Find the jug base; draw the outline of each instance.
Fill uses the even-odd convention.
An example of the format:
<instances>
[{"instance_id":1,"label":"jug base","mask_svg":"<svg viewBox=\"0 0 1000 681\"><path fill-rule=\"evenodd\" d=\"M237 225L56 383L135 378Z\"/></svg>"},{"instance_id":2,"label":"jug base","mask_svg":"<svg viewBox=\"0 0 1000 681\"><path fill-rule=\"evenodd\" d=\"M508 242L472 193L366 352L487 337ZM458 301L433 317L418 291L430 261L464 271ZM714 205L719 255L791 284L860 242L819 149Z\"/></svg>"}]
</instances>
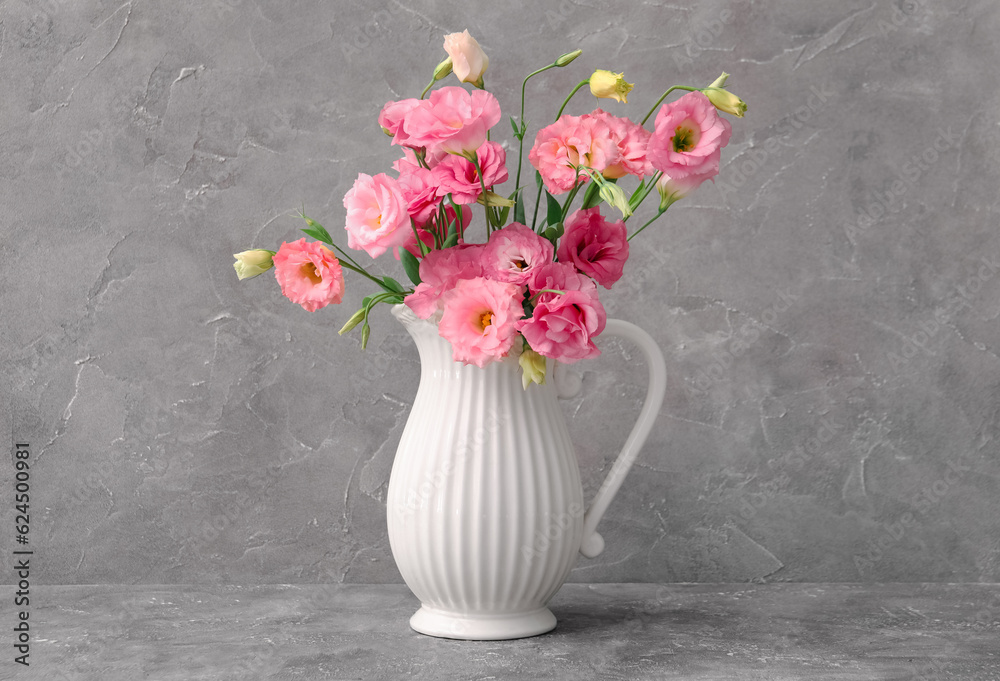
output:
<instances>
[{"instance_id":1,"label":"jug base","mask_svg":"<svg viewBox=\"0 0 1000 681\"><path fill-rule=\"evenodd\" d=\"M549 609L544 607L524 612L488 614L450 611L426 606L422 606L410 619L410 627L417 632L436 637L466 640L499 640L514 639L535 636L551 631L556 625L556 619Z\"/></svg>"}]
</instances>

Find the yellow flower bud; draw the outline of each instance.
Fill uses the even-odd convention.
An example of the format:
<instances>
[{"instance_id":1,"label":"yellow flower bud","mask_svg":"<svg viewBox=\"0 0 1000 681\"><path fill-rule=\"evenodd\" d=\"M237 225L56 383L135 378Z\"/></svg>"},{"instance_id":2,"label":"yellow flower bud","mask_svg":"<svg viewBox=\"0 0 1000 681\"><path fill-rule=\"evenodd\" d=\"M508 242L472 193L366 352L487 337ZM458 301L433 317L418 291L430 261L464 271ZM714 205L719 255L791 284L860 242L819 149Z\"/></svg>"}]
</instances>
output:
<instances>
[{"instance_id":1,"label":"yellow flower bud","mask_svg":"<svg viewBox=\"0 0 1000 681\"><path fill-rule=\"evenodd\" d=\"M235 254L233 256L236 260L234 267L240 280L251 278L263 273L273 267L273 258L275 252L263 249L254 249Z\"/></svg>"},{"instance_id":2,"label":"yellow flower bud","mask_svg":"<svg viewBox=\"0 0 1000 681\"><path fill-rule=\"evenodd\" d=\"M486 206L507 207L513 207L515 202L487 189L486 195L480 195L476 202Z\"/></svg>"},{"instance_id":3,"label":"yellow flower bud","mask_svg":"<svg viewBox=\"0 0 1000 681\"><path fill-rule=\"evenodd\" d=\"M721 76L709 86L702 91L709 99L714 106L720 111L731 114L737 117L742 117L747 109L746 103L734 94L724 89L725 83L730 74L723 72Z\"/></svg>"},{"instance_id":4,"label":"yellow flower bud","mask_svg":"<svg viewBox=\"0 0 1000 681\"><path fill-rule=\"evenodd\" d=\"M711 88L724 88L730 74L723 72L720 76L707 87Z\"/></svg>"},{"instance_id":5,"label":"yellow flower bud","mask_svg":"<svg viewBox=\"0 0 1000 681\"><path fill-rule=\"evenodd\" d=\"M620 211L624 217L628 217L632 215L632 210L629 204L629 200L622 189L616 184L608 182L603 182L599 189L599 196L607 203Z\"/></svg>"},{"instance_id":6,"label":"yellow flower bud","mask_svg":"<svg viewBox=\"0 0 1000 681\"><path fill-rule=\"evenodd\" d=\"M634 85L626 82L623 77L623 73L616 74L610 71L598 69L593 74L589 80L590 89L593 95L599 98L607 98L614 99L619 102L627 103L627 95L633 89Z\"/></svg>"},{"instance_id":7,"label":"yellow flower bud","mask_svg":"<svg viewBox=\"0 0 1000 681\"><path fill-rule=\"evenodd\" d=\"M530 383L536 383L540 385L545 385L546 365L546 358L530 348L526 348L521 354L519 358L519 364L522 369L522 386L525 391Z\"/></svg>"}]
</instances>

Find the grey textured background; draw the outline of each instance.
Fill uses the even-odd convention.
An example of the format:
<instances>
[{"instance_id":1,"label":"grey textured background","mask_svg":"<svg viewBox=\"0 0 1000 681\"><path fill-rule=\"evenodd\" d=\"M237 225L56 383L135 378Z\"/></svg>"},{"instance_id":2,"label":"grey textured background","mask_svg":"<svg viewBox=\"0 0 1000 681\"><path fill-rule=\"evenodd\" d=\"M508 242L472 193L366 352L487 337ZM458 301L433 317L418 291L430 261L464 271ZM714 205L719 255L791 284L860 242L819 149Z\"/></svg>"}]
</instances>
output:
<instances>
[{"instance_id":1,"label":"grey textured background","mask_svg":"<svg viewBox=\"0 0 1000 681\"><path fill-rule=\"evenodd\" d=\"M395 156L374 120L385 101L418 94L439 59L443 34L469 28L492 57L486 82L511 114L522 75L579 46L585 53L574 65L531 81L529 122L547 122L564 94L595 67L623 71L636 86L628 105L606 104L610 112L639 119L669 84L707 84L725 69L751 109L735 129L718 182L677 205L636 243L623 283L604 298L613 314L649 329L666 354L671 385L657 427L602 526L609 548L596 561L580 560L576 581L904 580L1000 582L1000 496L997 492L1000 388L1000 236L997 232L999 9L991 0L805 3L796 0L554 3L193 1L9 0L0 3L0 196L3 381L3 432L33 444L31 546L38 555L34 578L47 583L398 582L386 537L384 502L389 467L419 376L415 349L385 309L379 312L368 353L335 333L369 289L354 277L344 306L311 314L283 299L271 277L238 283L230 254L299 237L293 210L303 207L346 244L341 199L359 172L385 172ZM583 365L584 394L566 404L588 493L608 470L645 390L644 370L627 347L606 343L604 357ZM9 499L12 468L4 457L0 498ZM6 503L1 542L8 546L13 509ZM580 95L570 110L588 112L595 101Z\"/></svg>"}]
</instances>

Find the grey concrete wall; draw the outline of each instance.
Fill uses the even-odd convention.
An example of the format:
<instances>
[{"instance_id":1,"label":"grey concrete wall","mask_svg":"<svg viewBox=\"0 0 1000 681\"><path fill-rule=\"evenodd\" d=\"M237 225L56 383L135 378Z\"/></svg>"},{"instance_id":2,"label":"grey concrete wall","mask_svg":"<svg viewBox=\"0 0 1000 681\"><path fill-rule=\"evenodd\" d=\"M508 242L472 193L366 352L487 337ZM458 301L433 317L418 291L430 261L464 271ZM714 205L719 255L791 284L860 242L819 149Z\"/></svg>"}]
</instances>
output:
<instances>
[{"instance_id":1,"label":"grey concrete wall","mask_svg":"<svg viewBox=\"0 0 1000 681\"><path fill-rule=\"evenodd\" d=\"M725 69L751 109L735 128L718 181L677 205L637 242L624 282L604 298L613 314L649 329L666 354L671 383L657 427L604 522L607 552L578 566L575 581L889 580L1000 581L1000 497L997 493L1000 386L1000 237L997 226L1000 9L991 0L798 2L793 0L620 3L343 2L255 0L179 1L9 0L0 4L0 150L3 433L32 445L30 546L37 554L35 578L49 583L398 582L386 537L384 503L388 470L420 373L415 349L385 309L378 314L369 350L335 333L369 289L353 278L343 307L310 314L282 298L273 278L237 282L230 254L297 238L299 206L321 221L344 243L342 198L358 173L386 171L395 155L374 120L385 101L418 94L441 55L442 34L469 28L492 57L487 82L511 114L522 76L574 47L585 53L572 67L532 81L528 120L546 122L570 87L598 67L624 71L637 88L613 113L639 118L670 83L707 84ZM566 404L589 494L609 468L644 391L643 369L627 347L608 342L604 357L583 365L584 396ZM11 503L4 500L2 546L13 543ZM0 499L9 500L13 467L4 457ZM581 96L570 109L589 112L594 100Z\"/></svg>"}]
</instances>

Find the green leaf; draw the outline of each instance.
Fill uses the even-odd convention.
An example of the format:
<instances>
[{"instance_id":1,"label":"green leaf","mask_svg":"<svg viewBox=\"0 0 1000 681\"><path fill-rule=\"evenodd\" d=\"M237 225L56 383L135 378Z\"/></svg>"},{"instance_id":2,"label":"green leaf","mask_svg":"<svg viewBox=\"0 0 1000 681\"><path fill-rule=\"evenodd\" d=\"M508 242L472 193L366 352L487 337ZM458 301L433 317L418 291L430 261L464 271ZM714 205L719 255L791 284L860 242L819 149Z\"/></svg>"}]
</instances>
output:
<instances>
[{"instance_id":1,"label":"green leaf","mask_svg":"<svg viewBox=\"0 0 1000 681\"><path fill-rule=\"evenodd\" d=\"M362 308L368 308L374 296L367 296L363 299L362 304Z\"/></svg>"},{"instance_id":2,"label":"green leaf","mask_svg":"<svg viewBox=\"0 0 1000 681\"><path fill-rule=\"evenodd\" d=\"M513 221L522 224L526 224L526 220L524 200L523 195L519 195L517 198L514 210Z\"/></svg>"},{"instance_id":3,"label":"green leaf","mask_svg":"<svg viewBox=\"0 0 1000 681\"><path fill-rule=\"evenodd\" d=\"M547 222L551 225L556 225L561 222L562 214L562 207L554 197L546 191L545 193L547 204Z\"/></svg>"},{"instance_id":4,"label":"green leaf","mask_svg":"<svg viewBox=\"0 0 1000 681\"><path fill-rule=\"evenodd\" d=\"M451 247L456 245L458 241L459 236L456 231L448 236L442 245L442 249Z\"/></svg>"},{"instance_id":5,"label":"green leaf","mask_svg":"<svg viewBox=\"0 0 1000 681\"><path fill-rule=\"evenodd\" d=\"M634 212L645 197L644 188L645 190L645 181L644 179L633 192L629 199L629 206L632 210Z\"/></svg>"},{"instance_id":6,"label":"green leaf","mask_svg":"<svg viewBox=\"0 0 1000 681\"><path fill-rule=\"evenodd\" d=\"M587 209L592 208L600 203L599 191L600 187L598 183L592 181L588 186L585 192L581 209Z\"/></svg>"},{"instance_id":7,"label":"green leaf","mask_svg":"<svg viewBox=\"0 0 1000 681\"><path fill-rule=\"evenodd\" d=\"M421 281L419 274L419 260L410 252L404 249L400 249L400 261L407 276L414 285L419 285Z\"/></svg>"},{"instance_id":8,"label":"green leaf","mask_svg":"<svg viewBox=\"0 0 1000 681\"><path fill-rule=\"evenodd\" d=\"M461 218L461 212L456 205L456 218L448 221L447 226L446 234L445 236L446 240L453 235L457 235L458 231L459 221Z\"/></svg>"},{"instance_id":9,"label":"green leaf","mask_svg":"<svg viewBox=\"0 0 1000 681\"><path fill-rule=\"evenodd\" d=\"M518 223L525 224L525 218L524 193L521 188L516 188L509 198L516 200L515 201L514 212L513 217L513 221Z\"/></svg>"},{"instance_id":10,"label":"green leaf","mask_svg":"<svg viewBox=\"0 0 1000 681\"><path fill-rule=\"evenodd\" d=\"M400 283L391 277L387 276L383 276L383 286L387 291L395 293L403 293L404 290Z\"/></svg>"},{"instance_id":11,"label":"green leaf","mask_svg":"<svg viewBox=\"0 0 1000 681\"><path fill-rule=\"evenodd\" d=\"M520 140L521 138L521 134L513 116L511 114L510 118L510 122L512 126L514 136Z\"/></svg>"},{"instance_id":12,"label":"green leaf","mask_svg":"<svg viewBox=\"0 0 1000 681\"><path fill-rule=\"evenodd\" d=\"M539 172L536 171L535 175L537 188L541 188L543 183L542 178Z\"/></svg>"},{"instance_id":13,"label":"green leaf","mask_svg":"<svg viewBox=\"0 0 1000 681\"><path fill-rule=\"evenodd\" d=\"M307 227L301 231L319 240L332 245L332 241L331 237L325 228L321 224L305 215L304 212L300 212L299 216L307 222Z\"/></svg>"},{"instance_id":14,"label":"green leaf","mask_svg":"<svg viewBox=\"0 0 1000 681\"><path fill-rule=\"evenodd\" d=\"M313 238L328 244L332 245L332 239L328 232L320 226L318 229L314 228L302 228L301 231Z\"/></svg>"}]
</instances>

